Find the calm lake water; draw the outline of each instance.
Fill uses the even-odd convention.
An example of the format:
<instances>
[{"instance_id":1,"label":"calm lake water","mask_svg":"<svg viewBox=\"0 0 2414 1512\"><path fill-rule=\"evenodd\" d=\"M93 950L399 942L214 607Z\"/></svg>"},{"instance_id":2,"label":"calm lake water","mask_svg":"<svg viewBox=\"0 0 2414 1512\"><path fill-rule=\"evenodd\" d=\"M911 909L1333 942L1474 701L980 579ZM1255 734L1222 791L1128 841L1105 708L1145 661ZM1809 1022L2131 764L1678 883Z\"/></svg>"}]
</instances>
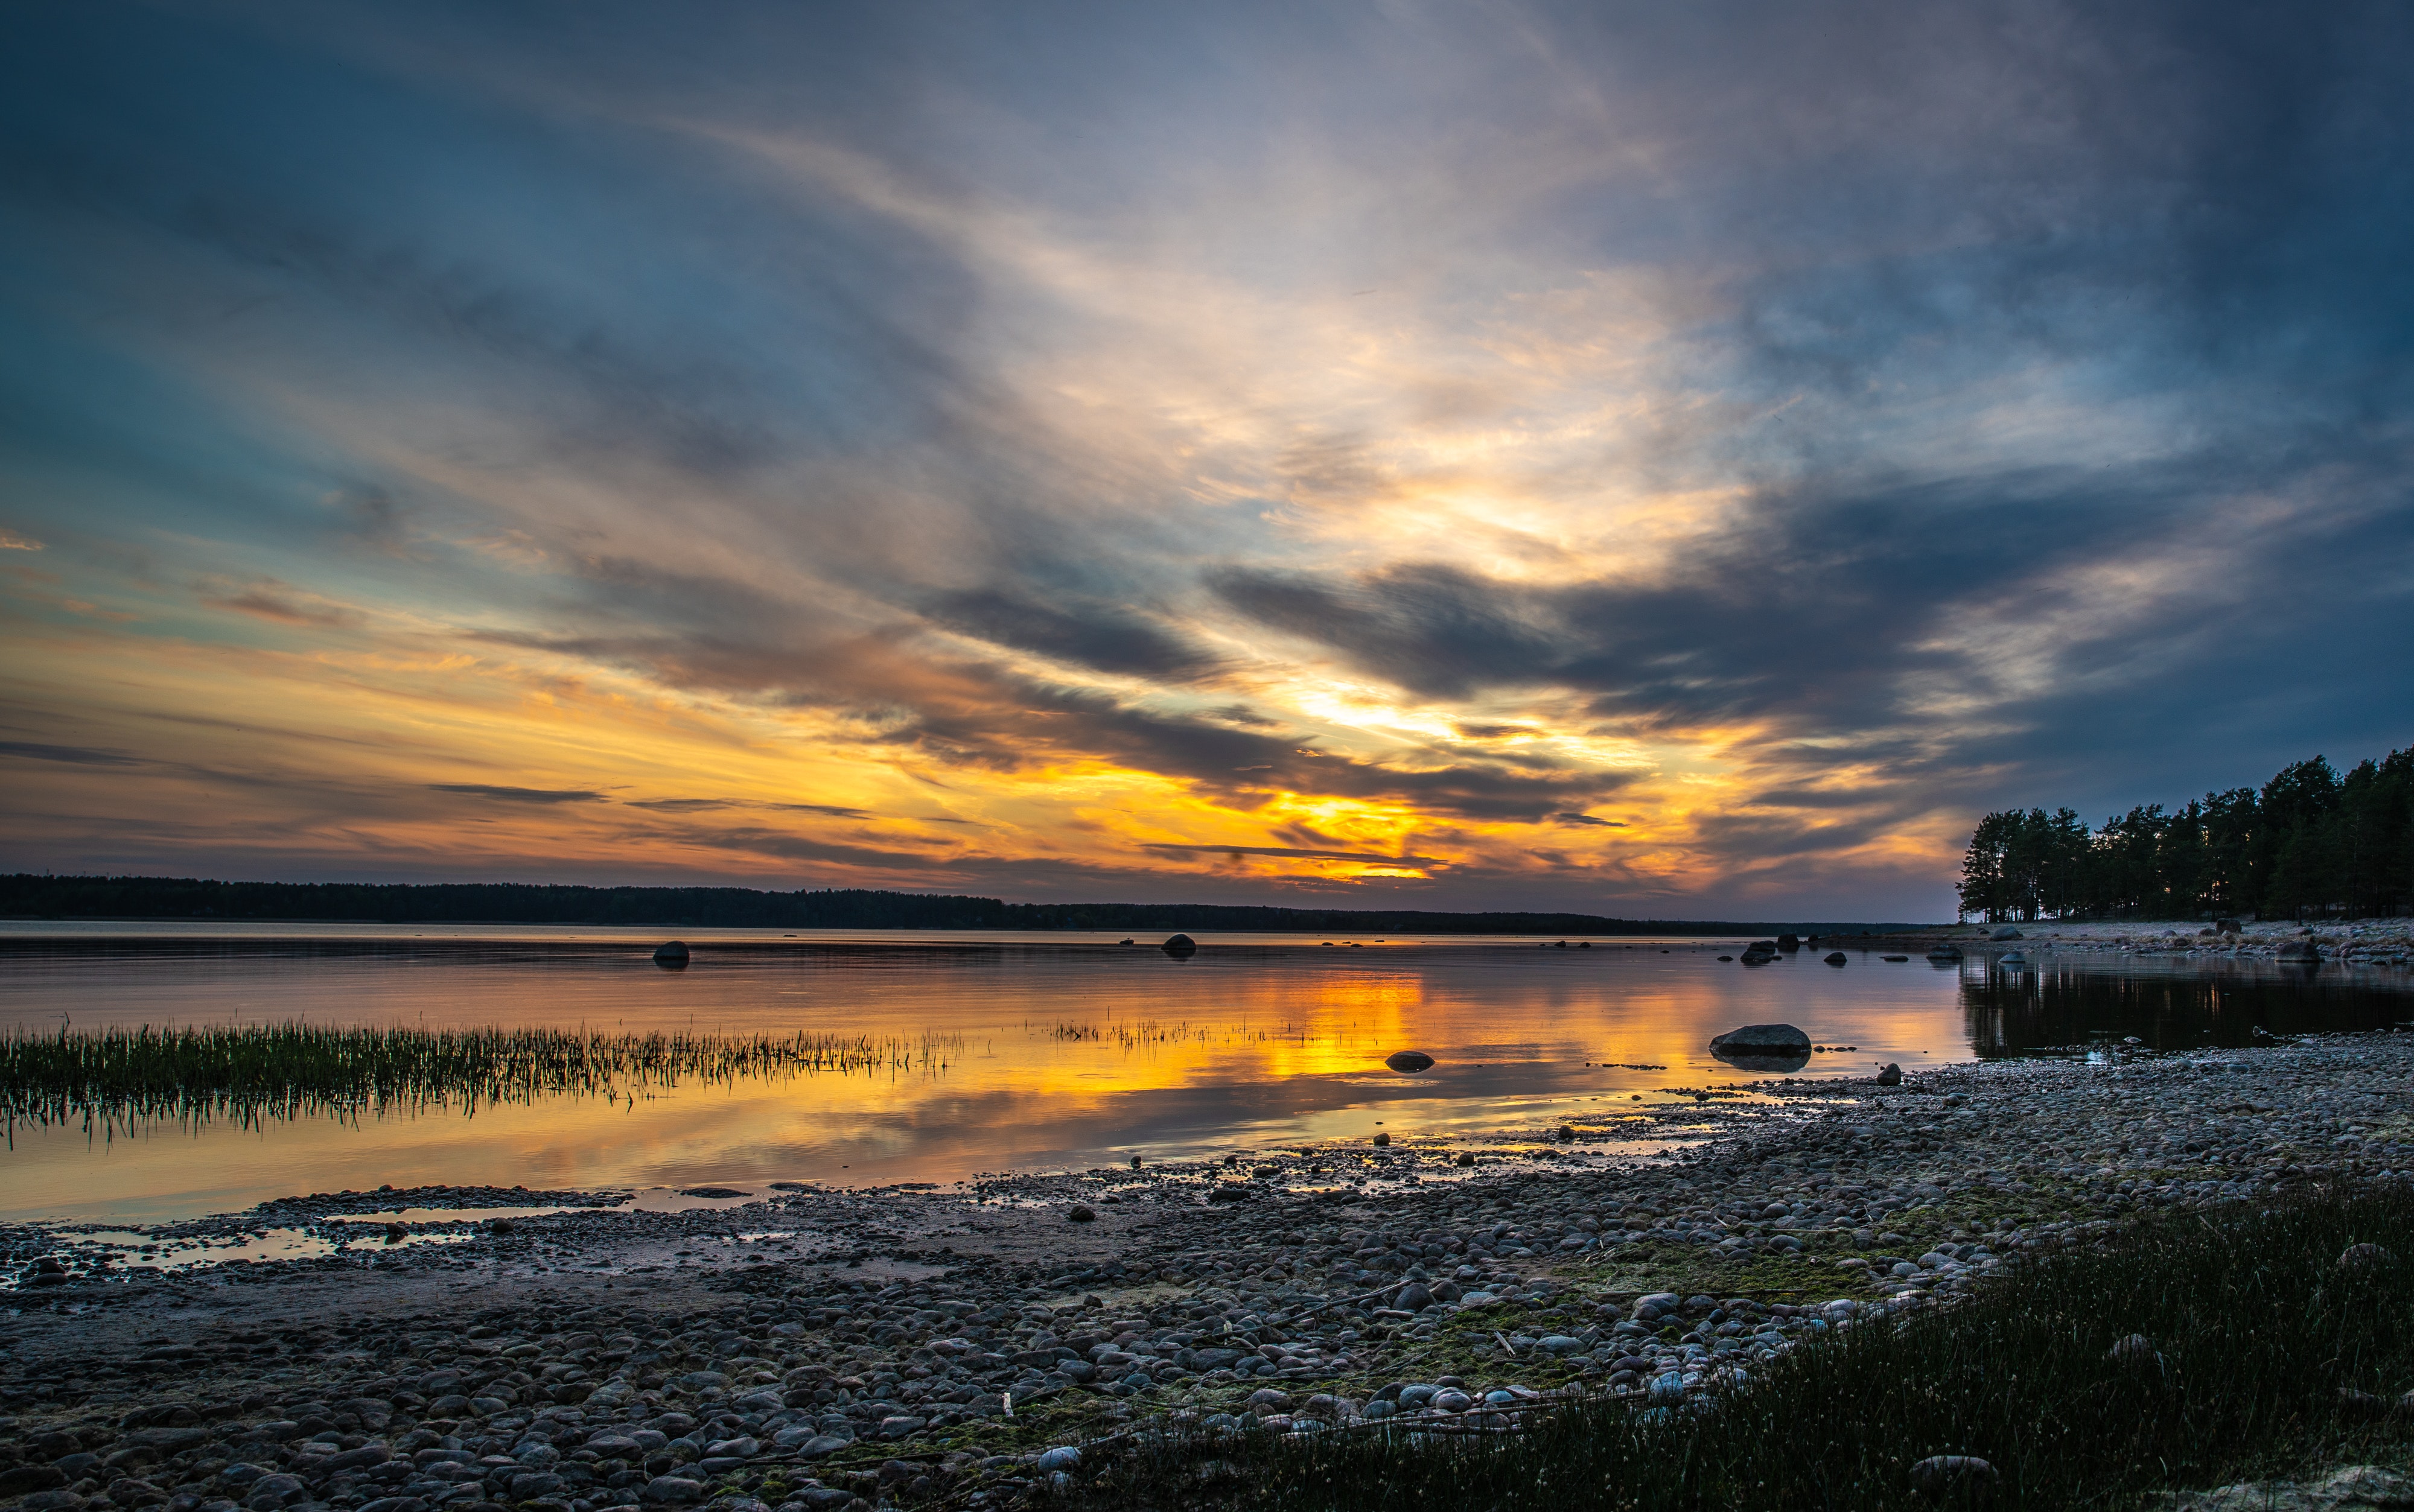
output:
<instances>
[{"instance_id":1,"label":"calm lake water","mask_svg":"<svg viewBox=\"0 0 2414 1512\"><path fill-rule=\"evenodd\" d=\"M1923 1065L2100 1045L2134 1035L2149 1046L2248 1045L2256 1031L2372 1029L2414 1016L2402 972L2314 971L2239 962L2124 962L2074 955L2011 971L1980 956L1945 968L1852 951L1841 968L1807 950L1755 968L1731 960L1741 941L1618 940L1563 949L1531 941L1212 936L1186 960L1106 936L687 931L694 960L676 972L650 961L658 935L608 930L276 926L273 929L0 925L0 1034L120 1026L275 1023L835 1033L904 1042L933 1056L912 1070L799 1075L659 1090L632 1103L569 1097L462 1112L194 1126L170 1121L112 1134L17 1124L0 1156L0 1216L153 1220L235 1209L288 1193L442 1183L569 1187L932 1181L1371 1136L1515 1137L1765 1075L1712 1058L1709 1036L1740 1024L1784 1021L1855 1053L1813 1056L1800 1076L1866 1075L1876 1061ZM1384 1057L1412 1047L1438 1060L1426 1075L1394 1075Z\"/></svg>"}]
</instances>

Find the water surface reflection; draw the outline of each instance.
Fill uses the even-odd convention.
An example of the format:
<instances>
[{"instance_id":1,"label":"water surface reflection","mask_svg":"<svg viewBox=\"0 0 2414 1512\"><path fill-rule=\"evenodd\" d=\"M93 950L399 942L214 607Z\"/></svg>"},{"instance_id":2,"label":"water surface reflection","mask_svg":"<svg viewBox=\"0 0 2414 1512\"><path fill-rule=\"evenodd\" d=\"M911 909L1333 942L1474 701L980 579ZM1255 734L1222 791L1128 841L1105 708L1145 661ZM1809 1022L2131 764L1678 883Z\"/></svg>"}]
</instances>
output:
<instances>
[{"instance_id":1,"label":"water surface reflection","mask_svg":"<svg viewBox=\"0 0 2414 1512\"><path fill-rule=\"evenodd\" d=\"M988 1171L1071 1167L1389 1134L1458 1139L1581 1122L1612 1129L1620 1111L1767 1074L1714 1059L1708 1038L1741 1024L1786 1021L1851 1054L1814 1053L1796 1075L1860 1075L1885 1060L1920 1066L2136 1033L2150 1045L2246 1044L2253 1029L2370 1028L2405 1015L2404 1002L2353 985L2044 968L2013 975L1981 958L1946 970L1855 952L1838 969L1807 952L1747 970L1731 941L1616 941L1579 950L1525 941L1336 942L1207 936L1186 960L1102 936L1005 939L688 937L695 955L680 972L654 968L655 935L523 931L502 940L358 929L303 940L0 940L0 1032L152 1023L582 1027L625 1031L941 1036L961 1048L941 1066L767 1076L655 1089L632 1100L561 1098L445 1113L193 1128L157 1123L112 1140L71 1128L19 1132L0 1204L9 1215L160 1217L231 1208L298 1192L450 1183L539 1187L959 1179ZM1403 1075L1383 1061L1404 1048L1433 1055L1431 1070Z\"/></svg>"}]
</instances>

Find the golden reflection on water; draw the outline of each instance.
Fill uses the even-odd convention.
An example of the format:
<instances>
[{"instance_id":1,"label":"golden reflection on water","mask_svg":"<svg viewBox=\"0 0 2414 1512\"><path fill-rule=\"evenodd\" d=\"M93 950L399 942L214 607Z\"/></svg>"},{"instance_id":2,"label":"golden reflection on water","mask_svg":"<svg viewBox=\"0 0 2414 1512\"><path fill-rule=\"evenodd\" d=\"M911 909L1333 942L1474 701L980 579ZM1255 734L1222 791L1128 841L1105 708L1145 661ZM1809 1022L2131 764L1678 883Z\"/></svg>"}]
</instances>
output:
<instances>
[{"instance_id":1,"label":"golden reflection on water","mask_svg":"<svg viewBox=\"0 0 2414 1512\"><path fill-rule=\"evenodd\" d=\"M1639 1094L1752 1079L1706 1055L1708 1036L1739 1024L1785 1020L1858 1054L1815 1057L1804 1075L1865 1074L1872 1060L1931 1063L1968 1055L1957 975L1860 959L1848 971L1800 959L1750 971L1691 941L1676 949L1568 951L1458 943L1338 956L1311 947L1216 951L1177 963L1152 950L1004 949L704 955L687 972L661 972L626 951L73 958L20 963L0 996L0 1029L117 1022L586 1025L620 1030L939 1037L944 1061L915 1070L785 1075L637 1090L626 1101L568 1097L459 1112L198 1129L153 1125L131 1138L88 1139L82 1129L22 1130L6 1161L7 1214L148 1217L224 1210L294 1193L450 1183L544 1188L798 1181L949 1181L998 1170L1059 1168L1367 1136L1528 1135L1564 1121L1608 1130ZM1436 1056L1430 1074L1402 1077L1382 1063L1403 1047Z\"/></svg>"}]
</instances>

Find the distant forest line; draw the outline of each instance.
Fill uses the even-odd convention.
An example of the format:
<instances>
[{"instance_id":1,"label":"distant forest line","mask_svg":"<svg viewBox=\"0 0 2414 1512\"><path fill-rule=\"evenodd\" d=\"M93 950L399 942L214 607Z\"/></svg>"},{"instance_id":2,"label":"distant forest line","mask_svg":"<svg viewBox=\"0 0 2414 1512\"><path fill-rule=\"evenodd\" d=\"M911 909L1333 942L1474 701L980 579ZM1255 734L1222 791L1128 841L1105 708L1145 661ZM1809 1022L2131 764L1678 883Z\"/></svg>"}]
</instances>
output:
<instances>
[{"instance_id":1,"label":"distant forest line","mask_svg":"<svg viewBox=\"0 0 2414 1512\"><path fill-rule=\"evenodd\" d=\"M1996 921L2050 918L2361 917L2404 913L2414 901L2414 748L2362 763L2343 776L2321 755L2286 767L2261 786L2211 793L2167 811L2161 804L2134 808L2092 831L2069 808L1990 812L1977 825L1965 856L1959 890L1962 914Z\"/></svg>"},{"instance_id":2,"label":"distant forest line","mask_svg":"<svg viewBox=\"0 0 2414 1512\"><path fill-rule=\"evenodd\" d=\"M1345 934L1533 934L1597 937L1626 934L1734 933L1781 927L1814 932L1870 929L1874 926L1624 920L1570 912L1467 912L1133 903L1014 904L992 898L855 889L771 892L732 887L616 887L506 883L374 884L261 882L135 877L55 876L22 873L0 878L0 916L50 919L206 919L297 922L487 923L778 928L879 928L1297 931Z\"/></svg>"}]
</instances>

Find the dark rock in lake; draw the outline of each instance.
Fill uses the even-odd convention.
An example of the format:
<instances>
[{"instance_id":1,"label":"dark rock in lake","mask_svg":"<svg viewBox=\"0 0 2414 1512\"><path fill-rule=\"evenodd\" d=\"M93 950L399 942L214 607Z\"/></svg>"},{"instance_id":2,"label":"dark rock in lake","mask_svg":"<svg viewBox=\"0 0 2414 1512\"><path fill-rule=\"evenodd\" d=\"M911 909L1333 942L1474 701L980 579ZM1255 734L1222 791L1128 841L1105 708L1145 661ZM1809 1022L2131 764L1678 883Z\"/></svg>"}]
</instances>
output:
<instances>
[{"instance_id":1,"label":"dark rock in lake","mask_svg":"<svg viewBox=\"0 0 2414 1512\"><path fill-rule=\"evenodd\" d=\"M1393 1054L1386 1059L1385 1063L1390 1069L1399 1073L1412 1075L1430 1069L1436 1062L1430 1055L1415 1050L1403 1050Z\"/></svg>"},{"instance_id":2,"label":"dark rock in lake","mask_svg":"<svg viewBox=\"0 0 2414 1512\"><path fill-rule=\"evenodd\" d=\"M654 952L652 958L658 966L674 969L682 968L689 964L691 953L686 943L679 941L671 941L659 945Z\"/></svg>"},{"instance_id":3,"label":"dark rock in lake","mask_svg":"<svg viewBox=\"0 0 2414 1512\"><path fill-rule=\"evenodd\" d=\"M1739 1053L1774 1054L1810 1053L1811 1040L1803 1030L1790 1024L1761 1024L1745 1026L1714 1037L1708 1044L1714 1052L1723 1048Z\"/></svg>"},{"instance_id":4,"label":"dark rock in lake","mask_svg":"<svg viewBox=\"0 0 2414 1512\"><path fill-rule=\"evenodd\" d=\"M1179 958L1189 956L1197 952L1197 941L1185 934L1176 933L1165 941L1160 947L1167 955Z\"/></svg>"},{"instance_id":5,"label":"dark rock in lake","mask_svg":"<svg viewBox=\"0 0 2414 1512\"><path fill-rule=\"evenodd\" d=\"M1848 964L1848 958L1842 951L1834 951L1825 956L1824 959L1825 964L1835 967L1840 967Z\"/></svg>"},{"instance_id":6,"label":"dark rock in lake","mask_svg":"<svg viewBox=\"0 0 2414 1512\"><path fill-rule=\"evenodd\" d=\"M1792 951L1799 948L1801 941L1796 936L1791 933L1781 933L1775 941L1776 945L1780 950Z\"/></svg>"},{"instance_id":7,"label":"dark rock in lake","mask_svg":"<svg viewBox=\"0 0 2414 1512\"><path fill-rule=\"evenodd\" d=\"M2320 957L2317 946L2311 940L2298 940L2285 945L2277 952L2276 959L2286 962L2317 963Z\"/></svg>"},{"instance_id":8,"label":"dark rock in lake","mask_svg":"<svg viewBox=\"0 0 2414 1512\"><path fill-rule=\"evenodd\" d=\"M1714 1057L1739 1070L1759 1074L1790 1074L1806 1066L1812 1051L1809 1036L1794 1025L1749 1025L1713 1038L1708 1045Z\"/></svg>"}]
</instances>

